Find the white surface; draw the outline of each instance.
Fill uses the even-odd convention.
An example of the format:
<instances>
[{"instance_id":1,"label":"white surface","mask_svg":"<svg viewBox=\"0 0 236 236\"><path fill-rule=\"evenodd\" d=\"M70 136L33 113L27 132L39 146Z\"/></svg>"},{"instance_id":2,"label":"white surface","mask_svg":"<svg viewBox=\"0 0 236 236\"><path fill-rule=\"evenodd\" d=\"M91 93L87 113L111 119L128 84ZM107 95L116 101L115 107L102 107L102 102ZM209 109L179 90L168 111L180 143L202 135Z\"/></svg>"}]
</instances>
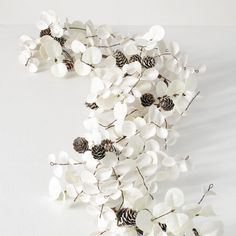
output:
<instances>
[{"instance_id":1,"label":"white surface","mask_svg":"<svg viewBox=\"0 0 236 236\"><path fill-rule=\"evenodd\" d=\"M23 33L36 34L35 26L0 26L1 73L0 78L0 202L0 236L76 236L80 235L87 236L94 228L94 221L81 206L69 207L57 202L51 202L48 198L48 183L51 173L47 157L50 152L68 151L71 155L76 156L72 148L72 140L83 132L82 120L88 115L83 103L88 90L89 81L76 78L64 79L58 79L51 76L50 72L31 74L18 64L18 36ZM190 200L198 201L201 196L201 187L214 183L217 196L207 198L206 202L212 202L225 224L225 235L236 235L235 221L236 177L235 141L236 131L236 77L236 28L232 27L166 27L167 38L178 41L185 52L188 52L193 64L205 62L208 66L208 71L199 81L199 88L203 97L192 105L189 116L185 117L178 127L182 136L174 148L173 152L189 153L195 164L195 169L169 185L182 187ZM144 31L145 29L135 27L122 29L126 31Z\"/></svg>"},{"instance_id":2,"label":"white surface","mask_svg":"<svg viewBox=\"0 0 236 236\"><path fill-rule=\"evenodd\" d=\"M236 5L236 0L150 0L102 0L98 1L92 0L59 0L40 0L36 1L28 0L0 0L0 23L5 24L27 24L36 22L40 11L52 9L56 11L61 16L63 20L67 17L73 19L85 21L90 18L98 24L127 25L149 25L153 24L170 25L235 25L236 19L235 11Z\"/></svg>"}]
</instances>

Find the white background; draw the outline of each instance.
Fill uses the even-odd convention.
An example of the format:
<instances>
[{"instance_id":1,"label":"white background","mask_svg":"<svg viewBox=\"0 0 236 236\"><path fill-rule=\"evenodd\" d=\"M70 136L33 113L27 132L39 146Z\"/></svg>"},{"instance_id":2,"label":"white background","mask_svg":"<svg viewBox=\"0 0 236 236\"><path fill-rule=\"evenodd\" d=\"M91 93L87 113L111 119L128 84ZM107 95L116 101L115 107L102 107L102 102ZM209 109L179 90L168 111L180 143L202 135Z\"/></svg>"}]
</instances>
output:
<instances>
[{"instance_id":1,"label":"white background","mask_svg":"<svg viewBox=\"0 0 236 236\"><path fill-rule=\"evenodd\" d=\"M236 19L235 9L236 5L235 0L17 0L0 0L0 23L7 24L27 24L34 22L38 19L38 12L45 10L52 9L56 11L63 19L68 16L72 19L79 19L83 21L90 19L98 24L125 25L151 25L155 23L163 25L235 25Z\"/></svg>"},{"instance_id":2,"label":"white background","mask_svg":"<svg viewBox=\"0 0 236 236\"><path fill-rule=\"evenodd\" d=\"M76 78L64 79L57 79L51 76L49 72L43 72L36 74L29 74L17 62L18 46L18 37L23 33L38 35L37 31L33 25L24 26L8 25L4 23L33 23L37 20L39 11L48 8L44 2L39 7L39 2L28 1L30 7L20 10L18 1L11 4L10 0L1 4L0 15L1 22L0 31L1 72L0 81L0 236L81 236L87 236L94 228L94 221L87 214L84 207L63 205L57 202L51 202L48 198L48 181L51 175L51 170L48 164L47 155L52 152L66 151L73 156L77 156L72 147L72 140L83 132L82 120L86 118L87 112L83 104L89 87L89 81ZM236 134L236 54L236 28L232 26L167 26L166 30L168 39L173 39L179 42L185 52L189 53L192 64L205 62L208 67L208 72L199 79L199 87L202 97L192 105L188 116L183 119L178 128L181 134L181 138L172 151L176 153L189 153L195 164L193 171L184 175L176 182L172 182L168 185L182 187L187 196L187 201L198 201L201 195L201 188L211 183L215 184L216 197L210 197L205 201L214 205L217 213L224 222L226 236L236 234L235 218L236 180L235 140ZM97 19L99 23L130 24L153 24L157 23L170 24L234 24L231 1L226 2L222 5L209 5L211 1L206 1L206 9L197 12L201 13L197 18L197 13L193 11L196 3L187 4L192 11L192 18L187 10L182 14L175 12L173 18L168 16L167 7L163 6L163 12L157 7L158 14L154 16L146 10L140 19L141 10L136 11L129 8L129 15L124 6L117 7L124 10L125 14L118 16L119 11L114 10L113 14L104 15L105 10L110 11L99 1L101 6L90 11L87 5L82 5L77 1L78 9L69 5L63 8L69 1L63 3L60 7L56 5L62 16L71 15L83 20L90 18ZM121 31L132 32L145 31L148 27L116 27ZM220 8L226 12L225 18L216 15ZM156 11L145 1L150 10ZM143 7L144 3L140 1L138 5ZM47 4L53 9L52 2ZM210 14L208 9L213 9Z\"/></svg>"}]
</instances>

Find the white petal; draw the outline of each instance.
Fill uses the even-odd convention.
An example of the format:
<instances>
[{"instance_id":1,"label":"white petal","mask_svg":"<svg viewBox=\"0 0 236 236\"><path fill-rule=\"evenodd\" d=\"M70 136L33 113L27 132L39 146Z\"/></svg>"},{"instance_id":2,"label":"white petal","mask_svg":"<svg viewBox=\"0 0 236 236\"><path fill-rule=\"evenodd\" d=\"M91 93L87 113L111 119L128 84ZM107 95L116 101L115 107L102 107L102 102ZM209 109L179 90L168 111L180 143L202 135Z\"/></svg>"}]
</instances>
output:
<instances>
[{"instance_id":1,"label":"white petal","mask_svg":"<svg viewBox=\"0 0 236 236\"><path fill-rule=\"evenodd\" d=\"M74 186L75 185L69 184L66 186L66 193L69 197L74 198L76 197L78 193L77 192Z\"/></svg>"},{"instance_id":2,"label":"white petal","mask_svg":"<svg viewBox=\"0 0 236 236\"><path fill-rule=\"evenodd\" d=\"M48 57L53 59L59 57L62 53L62 48L60 44L60 43L55 40L50 40L49 42L48 40L46 44L45 42L44 48L45 46L45 50L48 56Z\"/></svg>"},{"instance_id":3,"label":"white petal","mask_svg":"<svg viewBox=\"0 0 236 236\"><path fill-rule=\"evenodd\" d=\"M159 73L155 68L151 68L146 70L143 72L143 74L142 79L145 80L153 80L157 79L157 78L159 74Z\"/></svg>"},{"instance_id":4,"label":"white petal","mask_svg":"<svg viewBox=\"0 0 236 236\"><path fill-rule=\"evenodd\" d=\"M145 143L145 150L147 151L151 151L158 152L160 149L159 143L155 140L153 139L149 139L151 140L147 140Z\"/></svg>"},{"instance_id":5,"label":"white petal","mask_svg":"<svg viewBox=\"0 0 236 236\"><path fill-rule=\"evenodd\" d=\"M153 124L148 124L144 126L141 130L140 134L143 138L148 139L152 137L156 134L156 130L157 130L155 125Z\"/></svg>"},{"instance_id":6,"label":"white petal","mask_svg":"<svg viewBox=\"0 0 236 236\"><path fill-rule=\"evenodd\" d=\"M175 80L171 82L169 86L167 92L168 90L168 95L173 96L171 95L177 94L182 95L182 94L185 90L185 85L183 81L177 80Z\"/></svg>"},{"instance_id":7,"label":"white petal","mask_svg":"<svg viewBox=\"0 0 236 236\"><path fill-rule=\"evenodd\" d=\"M91 87L90 89L92 94L96 94L103 90L104 88L104 84L102 80L100 78L96 77L93 76L92 79L91 83Z\"/></svg>"},{"instance_id":8,"label":"white petal","mask_svg":"<svg viewBox=\"0 0 236 236\"><path fill-rule=\"evenodd\" d=\"M84 44L77 40L73 40L72 45L71 43L71 48L74 53L82 53L86 51L86 48Z\"/></svg>"},{"instance_id":9,"label":"white petal","mask_svg":"<svg viewBox=\"0 0 236 236\"><path fill-rule=\"evenodd\" d=\"M119 102L115 104L114 109L114 115L115 119L119 120L123 120L125 117L127 113L127 106L124 102L123 104L120 102Z\"/></svg>"},{"instance_id":10,"label":"white petal","mask_svg":"<svg viewBox=\"0 0 236 236\"><path fill-rule=\"evenodd\" d=\"M165 200L166 204L167 204L175 209L177 207L179 207L183 205L184 203L184 195L182 191L180 189L176 188L173 188L169 190L168 191L165 196Z\"/></svg>"},{"instance_id":11,"label":"white petal","mask_svg":"<svg viewBox=\"0 0 236 236\"><path fill-rule=\"evenodd\" d=\"M144 38L148 40L159 41L163 39L165 34L165 31L163 27L159 25L154 25L156 26L152 26L147 34L144 35Z\"/></svg>"},{"instance_id":12,"label":"white petal","mask_svg":"<svg viewBox=\"0 0 236 236\"><path fill-rule=\"evenodd\" d=\"M157 136L163 139L167 138L168 134L168 130L165 128L157 128Z\"/></svg>"},{"instance_id":13,"label":"white petal","mask_svg":"<svg viewBox=\"0 0 236 236\"><path fill-rule=\"evenodd\" d=\"M85 76L89 74L91 70L91 67L83 62L82 62L78 59L77 59L74 65L74 68L78 75L83 76Z\"/></svg>"},{"instance_id":14,"label":"white petal","mask_svg":"<svg viewBox=\"0 0 236 236\"><path fill-rule=\"evenodd\" d=\"M203 207L199 213L199 215L207 217L210 216L215 216L216 215L211 205L207 205Z\"/></svg>"},{"instance_id":15,"label":"white petal","mask_svg":"<svg viewBox=\"0 0 236 236\"><path fill-rule=\"evenodd\" d=\"M62 191L61 185L59 181L56 177L52 177L49 184L49 193L50 197L54 200L58 199Z\"/></svg>"},{"instance_id":16,"label":"white petal","mask_svg":"<svg viewBox=\"0 0 236 236\"><path fill-rule=\"evenodd\" d=\"M82 182L87 183L97 183L97 180L95 176L90 172L86 170L84 170L83 172L82 170L81 177Z\"/></svg>"},{"instance_id":17,"label":"white petal","mask_svg":"<svg viewBox=\"0 0 236 236\"><path fill-rule=\"evenodd\" d=\"M175 165L176 163L175 159L169 156L166 156L162 161L162 165L166 166L167 167L171 167Z\"/></svg>"},{"instance_id":18,"label":"white petal","mask_svg":"<svg viewBox=\"0 0 236 236\"><path fill-rule=\"evenodd\" d=\"M83 191L87 194L91 195L94 194L98 194L99 192L99 190L97 186L93 184L85 183L83 185Z\"/></svg>"},{"instance_id":19,"label":"white petal","mask_svg":"<svg viewBox=\"0 0 236 236\"><path fill-rule=\"evenodd\" d=\"M179 44L177 42L173 41L170 43L170 52L174 55L175 55L179 52L180 48Z\"/></svg>"},{"instance_id":20,"label":"white petal","mask_svg":"<svg viewBox=\"0 0 236 236\"><path fill-rule=\"evenodd\" d=\"M151 232L153 225L152 219L153 217L151 213L150 212L146 210L141 210L143 211L139 211L136 218L136 223L137 227L146 233L147 233Z\"/></svg>"},{"instance_id":21,"label":"white petal","mask_svg":"<svg viewBox=\"0 0 236 236\"><path fill-rule=\"evenodd\" d=\"M166 83L162 82L164 81L159 81L156 86L156 93L157 97L162 97L167 94L167 87Z\"/></svg>"},{"instance_id":22,"label":"white petal","mask_svg":"<svg viewBox=\"0 0 236 236\"><path fill-rule=\"evenodd\" d=\"M87 49L86 50L83 55L82 58L83 61L89 64L96 64L100 63L102 59L102 55L101 50L95 47L91 47Z\"/></svg>"},{"instance_id":23,"label":"white petal","mask_svg":"<svg viewBox=\"0 0 236 236\"><path fill-rule=\"evenodd\" d=\"M190 91L194 91L196 89L197 85L197 79L193 77L191 78L189 78L186 83L186 88L185 89Z\"/></svg>"},{"instance_id":24,"label":"white petal","mask_svg":"<svg viewBox=\"0 0 236 236\"><path fill-rule=\"evenodd\" d=\"M148 121L151 122L152 122L157 125L160 126L163 124L165 119L164 118L162 114L159 110L159 109L152 105L152 107L151 105L148 111Z\"/></svg>"},{"instance_id":25,"label":"white petal","mask_svg":"<svg viewBox=\"0 0 236 236\"><path fill-rule=\"evenodd\" d=\"M27 68L29 72L34 73L38 71L38 67L34 62L33 64L30 60L27 65Z\"/></svg>"},{"instance_id":26,"label":"white petal","mask_svg":"<svg viewBox=\"0 0 236 236\"><path fill-rule=\"evenodd\" d=\"M124 121L122 128L122 132L124 136L129 137L130 137L134 135L135 135L136 131L136 127L134 123L135 122L129 121Z\"/></svg>"},{"instance_id":27,"label":"white petal","mask_svg":"<svg viewBox=\"0 0 236 236\"><path fill-rule=\"evenodd\" d=\"M51 73L56 77L60 77L58 78L64 77L67 73L68 71L66 65L63 63L56 63L58 64L54 64L51 68Z\"/></svg>"},{"instance_id":28,"label":"white petal","mask_svg":"<svg viewBox=\"0 0 236 236\"><path fill-rule=\"evenodd\" d=\"M110 27L106 25L102 25L103 26L99 26L97 29L97 34L100 39L108 39L110 37L110 33L111 31Z\"/></svg>"},{"instance_id":29,"label":"white petal","mask_svg":"<svg viewBox=\"0 0 236 236\"><path fill-rule=\"evenodd\" d=\"M169 206L164 203L159 203L153 207L153 215L156 217L158 217L172 210L170 206Z\"/></svg>"}]
</instances>

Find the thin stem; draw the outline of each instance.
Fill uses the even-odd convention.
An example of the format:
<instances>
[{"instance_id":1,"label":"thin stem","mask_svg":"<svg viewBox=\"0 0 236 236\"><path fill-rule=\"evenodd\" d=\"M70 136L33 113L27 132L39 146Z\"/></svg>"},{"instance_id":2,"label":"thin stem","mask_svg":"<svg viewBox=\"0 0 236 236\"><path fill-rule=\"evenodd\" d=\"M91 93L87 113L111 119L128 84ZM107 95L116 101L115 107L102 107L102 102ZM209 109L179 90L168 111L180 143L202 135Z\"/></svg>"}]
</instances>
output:
<instances>
[{"instance_id":1,"label":"thin stem","mask_svg":"<svg viewBox=\"0 0 236 236\"><path fill-rule=\"evenodd\" d=\"M200 93L200 92L199 90L191 100L185 109L181 114L181 116L186 112L192 103Z\"/></svg>"},{"instance_id":2,"label":"thin stem","mask_svg":"<svg viewBox=\"0 0 236 236\"><path fill-rule=\"evenodd\" d=\"M76 202L81 193L83 193L83 191L82 191L78 193L77 194L77 195L74 199L73 201Z\"/></svg>"},{"instance_id":3,"label":"thin stem","mask_svg":"<svg viewBox=\"0 0 236 236\"><path fill-rule=\"evenodd\" d=\"M101 218L103 212L104 204L103 204L101 208L99 218Z\"/></svg>"},{"instance_id":4,"label":"thin stem","mask_svg":"<svg viewBox=\"0 0 236 236\"><path fill-rule=\"evenodd\" d=\"M211 184L208 186L208 188L199 201L198 204L201 204L202 202L205 198L207 194L214 186L215 185Z\"/></svg>"},{"instance_id":5,"label":"thin stem","mask_svg":"<svg viewBox=\"0 0 236 236\"><path fill-rule=\"evenodd\" d=\"M174 210L176 209L174 209L170 210L170 211L163 214L157 217L152 219L151 221L154 221L163 217L176 211Z\"/></svg>"},{"instance_id":6,"label":"thin stem","mask_svg":"<svg viewBox=\"0 0 236 236\"><path fill-rule=\"evenodd\" d=\"M145 182L145 180L139 168L137 167L135 168L139 171L138 172L142 179L143 183L144 186L149 194L149 196L150 196L153 201L154 199L153 195L149 193L149 189Z\"/></svg>"},{"instance_id":7,"label":"thin stem","mask_svg":"<svg viewBox=\"0 0 236 236\"><path fill-rule=\"evenodd\" d=\"M85 164L82 162L68 163L60 163L50 162L50 165L53 166L59 165L62 166L67 166L76 165Z\"/></svg>"}]
</instances>

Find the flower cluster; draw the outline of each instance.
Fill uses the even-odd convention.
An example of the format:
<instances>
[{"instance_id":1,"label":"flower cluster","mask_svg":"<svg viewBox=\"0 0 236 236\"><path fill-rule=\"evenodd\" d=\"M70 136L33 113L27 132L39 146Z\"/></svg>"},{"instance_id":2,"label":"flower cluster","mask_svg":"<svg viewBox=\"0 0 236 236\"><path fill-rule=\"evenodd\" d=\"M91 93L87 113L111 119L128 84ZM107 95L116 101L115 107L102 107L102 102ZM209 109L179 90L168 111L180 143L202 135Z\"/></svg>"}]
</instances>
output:
<instances>
[{"instance_id":1,"label":"flower cluster","mask_svg":"<svg viewBox=\"0 0 236 236\"><path fill-rule=\"evenodd\" d=\"M159 200L157 205L155 198L158 193L158 186L160 182L176 179L183 172L188 171L191 166L190 156L180 155L173 156L168 153L168 147L174 144L179 136L174 126L186 112L199 93L196 89L197 83L197 75L205 71L205 65L194 67L188 65L187 56L180 51L179 45L175 42L167 43L163 40L166 31L160 26L153 26L147 33L131 36L124 36L114 32L110 27L104 25L96 27L90 22L83 23L78 21L61 25L54 12L43 12L38 26L40 30L39 38L34 39L25 35L21 37L21 48L20 61L26 66L29 71L34 72L41 66L49 66L52 74L58 77L64 77L68 73L74 73L91 79L91 88L86 100L85 104L90 110L88 119L83 122L87 131L81 136L76 138L73 143L73 147L79 156L71 159L66 153L62 152L57 156L53 154L49 156L54 175L51 179L49 189L52 199L71 198L76 202L83 202L88 204L88 211L98 218L98 230L91 236L126 236L144 235L149 236L214 236L222 234L221 225L217 222L201 225L194 221L197 217L214 215L212 208L201 204L206 195L213 193L211 184L200 201L195 204L185 204L183 192L176 188L170 189L166 194L163 202Z\"/></svg>"}]
</instances>

